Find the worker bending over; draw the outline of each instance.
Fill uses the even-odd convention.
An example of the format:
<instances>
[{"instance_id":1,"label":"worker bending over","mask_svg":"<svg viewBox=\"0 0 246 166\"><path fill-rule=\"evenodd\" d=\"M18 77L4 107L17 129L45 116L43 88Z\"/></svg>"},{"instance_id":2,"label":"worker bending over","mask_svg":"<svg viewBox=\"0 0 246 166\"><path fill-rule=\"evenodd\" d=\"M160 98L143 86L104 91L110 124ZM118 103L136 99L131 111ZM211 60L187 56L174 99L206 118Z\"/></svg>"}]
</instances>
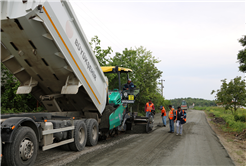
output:
<instances>
[{"instance_id":1,"label":"worker bending over","mask_svg":"<svg viewBox=\"0 0 246 166\"><path fill-rule=\"evenodd\" d=\"M183 124L187 123L186 122L186 113L183 109L181 112L181 107L178 107L178 111L177 109L175 117L176 124L176 128L177 134L175 135L182 135Z\"/></svg>"},{"instance_id":2,"label":"worker bending over","mask_svg":"<svg viewBox=\"0 0 246 166\"><path fill-rule=\"evenodd\" d=\"M166 111L164 107L165 106L160 106L161 114L162 119L163 123L163 126L166 127Z\"/></svg>"},{"instance_id":3,"label":"worker bending over","mask_svg":"<svg viewBox=\"0 0 246 166\"><path fill-rule=\"evenodd\" d=\"M151 100L148 100L150 101L146 103L145 107L146 117L149 117L150 113L151 115L151 110L155 110L155 109L154 105Z\"/></svg>"},{"instance_id":4,"label":"worker bending over","mask_svg":"<svg viewBox=\"0 0 246 166\"><path fill-rule=\"evenodd\" d=\"M169 121L170 130L169 133L174 133L174 108L172 108L172 105L169 105L169 108L170 110L168 115Z\"/></svg>"}]
</instances>

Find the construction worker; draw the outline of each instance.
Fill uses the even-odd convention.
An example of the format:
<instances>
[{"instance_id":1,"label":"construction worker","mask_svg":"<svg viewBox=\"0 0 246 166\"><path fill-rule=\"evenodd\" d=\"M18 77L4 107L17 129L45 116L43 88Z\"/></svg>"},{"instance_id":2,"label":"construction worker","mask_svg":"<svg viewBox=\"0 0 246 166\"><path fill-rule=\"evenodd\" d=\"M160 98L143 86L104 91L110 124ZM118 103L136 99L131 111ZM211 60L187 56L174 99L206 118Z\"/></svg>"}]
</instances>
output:
<instances>
[{"instance_id":1,"label":"construction worker","mask_svg":"<svg viewBox=\"0 0 246 166\"><path fill-rule=\"evenodd\" d=\"M161 114L162 119L163 123L163 126L166 127L166 111L164 107L165 106L160 106Z\"/></svg>"},{"instance_id":2,"label":"construction worker","mask_svg":"<svg viewBox=\"0 0 246 166\"><path fill-rule=\"evenodd\" d=\"M128 79L127 83L124 85L123 90L131 90L135 88L135 86L131 80L132 79Z\"/></svg>"},{"instance_id":3,"label":"construction worker","mask_svg":"<svg viewBox=\"0 0 246 166\"><path fill-rule=\"evenodd\" d=\"M176 111L175 119L176 125L177 134L175 135L182 135L183 124L187 123L186 122L186 113L183 109L181 112L181 107L178 107L178 111L177 109Z\"/></svg>"},{"instance_id":4,"label":"construction worker","mask_svg":"<svg viewBox=\"0 0 246 166\"><path fill-rule=\"evenodd\" d=\"M169 108L170 110L168 114L169 122L170 129L169 133L174 133L174 108L172 108L172 105L169 105Z\"/></svg>"},{"instance_id":5,"label":"construction worker","mask_svg":"<svg viewBox=\"0 0 246 166\"><path fill-rule=\"evenodd\" d=\"M146 117L150 117L149 116L151 112L151 110L155 110L155 109L154 105L150 99L149 102L146 103L145 107Z\"/></svg>"}]
</instances>

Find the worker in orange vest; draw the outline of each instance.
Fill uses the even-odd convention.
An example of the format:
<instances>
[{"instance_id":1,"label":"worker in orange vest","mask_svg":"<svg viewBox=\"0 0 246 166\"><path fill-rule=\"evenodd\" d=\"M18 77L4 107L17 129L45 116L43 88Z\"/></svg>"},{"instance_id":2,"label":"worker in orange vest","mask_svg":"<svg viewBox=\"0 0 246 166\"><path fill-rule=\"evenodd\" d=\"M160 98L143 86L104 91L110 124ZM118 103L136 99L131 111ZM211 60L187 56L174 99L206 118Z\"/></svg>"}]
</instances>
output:
<instances>
[{"instance_id":1,"label":"worker in orange vest","mask_svg":"<svg viewBox=\"0 0 246 166\"><path fill-rule=\"evenodd\" d=\"M183 109L181 112L181 107L178 107L178 110L176 110L176 114L174 118L175 118L176 126L177 134L175 135L182 135L183 125L184 124L186 123L186 113Z\"/></svg>"},{"instance_id":2,"label":"worker in orange vest","mask_svg":"<svg viewBox=\"0 0 246 166\"><path fill-rule=\"evenodd\" d=\"M169 105L169 108L170 110L168 114L169 122L170 129L169 133L174 133L174 108L172 108L172 105Z\"/></svg>"},{"instance_id":3,"label":"worker in orange vest","mask_svg":"<svg viewBox=\"0 0 246 166\"><path fill-rule=\"evenodd\" d=\"M162 119L163 123L163 126L166 127L166 111L164 107L165 106L160 106L161 114Z\"/></svg>"},{"instance_id":4,"label":"worker in orange vest","mask_svg":"<svg viewBox=\"0 0 246 166\"><path fill-rule=\"evenodd\" d=\"M155 110L154 104L153 104L151 100L148 101L150 102L147 102L145 107L146 117L150 117L149 116L151 112L151 110Z\"/></svg>"}]
</instances>

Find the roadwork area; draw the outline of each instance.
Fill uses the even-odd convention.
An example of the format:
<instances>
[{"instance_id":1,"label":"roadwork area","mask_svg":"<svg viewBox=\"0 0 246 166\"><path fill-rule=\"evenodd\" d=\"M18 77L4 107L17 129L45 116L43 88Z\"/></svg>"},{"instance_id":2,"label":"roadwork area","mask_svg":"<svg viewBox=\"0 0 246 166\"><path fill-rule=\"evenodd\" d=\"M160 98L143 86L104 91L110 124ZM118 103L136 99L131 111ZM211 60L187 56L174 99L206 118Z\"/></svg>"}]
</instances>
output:
<instances>
[{"instance_id":1,"label":"roadwork area","mask_svg":"<svg viewBox=\"0 0 246 166\"><path fill-rule=\"evenodd\" d=\"M93 151L93 153L88 153L83 155L78 159L68 164L69 166L92 165L234 165L226 150L220 142L218 138L207 122L205 115L203 111L191 111L187 113L187 124L184 125L184 132L182 136L176 136L175 133L167 133L169 130L169 126L158 128L150 134L141 134L133 135L130 139L123 140L118 143L111 146Z\"/></svg>"},{"instance_id":2,"label":"roadwork area","mask_svg":"<svg viewBox=\"0 0 246 166\"><path fill-rule=\"evenodd\" d=\"M135 132L127 132L127 134L123 133L121 133L118 135L112 138L108 138L108 139L103 141L99 141L97 145L92 147L87 147L86 145L85 149L80 152L68 151L58 148L60 147L45 151L40 150L38 151L38 155L34 166L44 166L42 165L51 166L61 166L69 163L75 160L81 156L83 156L89 153L95 153L103 149L107 150L106 149L112 146L126 142L131 142L133 138L140 136L141 134L131 134ZM157 126L161 124L162 124L161 118L161 114L159 113L155 115L155 119L153 131L160 127ZM149 134L142 134L144 135L148 135ZM152 132L153 133L148 133L150 134L154 133Z\"/></svg>"},{"instance_id":3,"label":"roadwork area","mask_svg":"<svg viewBox=\"0 0 246 166\"><path fill-rule=\"evenodd\" d=\"M57 148L43 152L40 150L34 166L42 166L40 165L53 166L67 165L71 166L92 165L169 165L234 165L226 150L220 142L218 138L207 122L204 111L187 111L187 123L184 125L183 136L176 136L176 133L168 133L169 129L169 125L166 127L156 127L150 134L121 134L113 138L111 138L105 141L99 141L98 145L91 147L86 147L83 151L79 152L66 151L59 148ZM159 113L155 117L155 127L162 123Z\"/></svg>"}]
</instances>

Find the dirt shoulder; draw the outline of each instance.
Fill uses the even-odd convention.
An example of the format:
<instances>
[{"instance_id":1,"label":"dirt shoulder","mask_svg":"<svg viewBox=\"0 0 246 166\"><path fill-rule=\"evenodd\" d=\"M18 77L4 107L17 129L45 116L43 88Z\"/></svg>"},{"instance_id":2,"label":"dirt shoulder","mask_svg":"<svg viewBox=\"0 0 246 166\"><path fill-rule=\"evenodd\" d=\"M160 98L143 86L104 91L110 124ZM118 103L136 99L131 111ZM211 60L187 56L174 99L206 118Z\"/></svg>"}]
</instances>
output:
<instances>
[{"instance_id":1,"label":"dirt shoulder","mask_svg":"<svg viewBox=\"0 0 246 166\"><path fill-rule=\"evenodd\" d=\"M221 127L222 125L226 125L224 123L219 120L215 119L214 117L210 117L206 111L204 111L208 122L211 127L217 135L223 145L227 151L236 166L246 166L246 141L245 139L241 139L241 141L237 136L236 138L235 133L224 132Z\"/></svg>"}]
</instances>

